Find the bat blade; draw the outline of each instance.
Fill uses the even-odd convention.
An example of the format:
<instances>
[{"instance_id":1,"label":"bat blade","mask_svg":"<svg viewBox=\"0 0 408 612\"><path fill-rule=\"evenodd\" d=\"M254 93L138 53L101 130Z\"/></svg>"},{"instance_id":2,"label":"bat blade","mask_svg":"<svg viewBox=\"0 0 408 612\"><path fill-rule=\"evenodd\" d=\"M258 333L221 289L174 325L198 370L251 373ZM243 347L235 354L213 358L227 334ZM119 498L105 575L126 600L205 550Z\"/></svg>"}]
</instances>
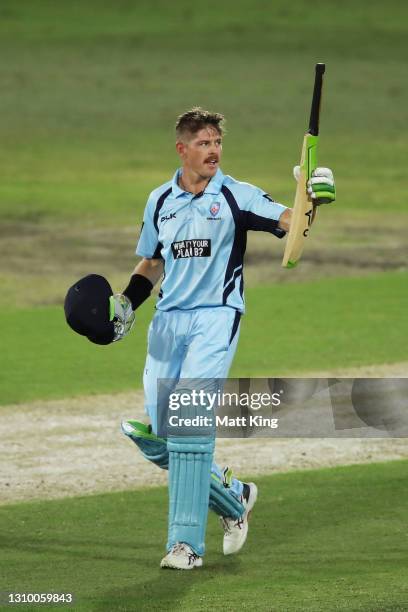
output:
<instances>
[{"instance_id":1,"label":"bat blade","mask_svg":"<svg viewBox=\"0 0 408 612\"><path fill-rule=\"evenodd\" d=\"M307 194L308 166L313 149L316 145L315 141L316 137L306 134L303 141L300 169L300 176L298 180L290 226L282 262L282 266L286 268L291 268L295 267L301 256L305 245L305 241L308 237L313 215L313 205Z\"/></svg>"}]
</instances>

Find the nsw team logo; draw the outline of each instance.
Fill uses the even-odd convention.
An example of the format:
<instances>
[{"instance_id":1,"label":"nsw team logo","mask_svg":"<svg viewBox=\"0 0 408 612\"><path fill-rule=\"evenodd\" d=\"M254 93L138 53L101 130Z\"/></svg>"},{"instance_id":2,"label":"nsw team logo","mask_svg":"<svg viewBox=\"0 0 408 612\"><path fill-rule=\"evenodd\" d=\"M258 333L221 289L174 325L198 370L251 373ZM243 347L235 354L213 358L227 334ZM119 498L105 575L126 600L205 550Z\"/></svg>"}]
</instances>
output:
<instances>
[{"instance_id":1,"label":"nsw team logo","mask_svg":"<svg viewBox=\"0 0 408 612\"><path fill-rule=\"evenodd\" d=\"M216 202L213 202L210 207L210 212L213 217L215 217L218 213L220 209L220 203Z\"/></svg>"}]
</instances>

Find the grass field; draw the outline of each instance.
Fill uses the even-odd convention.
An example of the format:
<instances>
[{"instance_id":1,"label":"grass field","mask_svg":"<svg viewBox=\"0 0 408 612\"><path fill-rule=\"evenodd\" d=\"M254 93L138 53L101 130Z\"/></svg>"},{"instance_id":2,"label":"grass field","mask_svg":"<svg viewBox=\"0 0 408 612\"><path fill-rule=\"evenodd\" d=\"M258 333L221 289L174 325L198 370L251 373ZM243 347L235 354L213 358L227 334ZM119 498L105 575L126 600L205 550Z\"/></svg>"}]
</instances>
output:
<instances>
[{"instance_id":1,"label":"grass field","mask_svg":"<svg viewBox=\"0 0 408 612\"><path fill-rule=\"evenodd\" d=\"M320 163L334 168L338 192L337 204L320 210L302 263L292 272L279 268L284 243L255 232L250 237L246 263L247 308L232 376L268 376L407 361L407 236L406 177L408 98L406 71L408 5L401 0L358 2L235 0L202 3L139 0L61 0L2 0L0 7L1 80L0 121L0 338L0 405L123 391L141 386L147 324L153 313L153 299L140 309L132 336L114 347L96 347L68 330L61 307L66 290L77 278L94 271L106 275L116 291L125 286L135 263L134 250L148 193L170 177L178 164L174 151L173 125L178 114L197 104L222 112L228 117L222 171L266 189L278 201L291 205L294 196L293 165L297 163L308 118L314 63L324 61L327 66L321 121ZM261 495L245 554L229 560L220 554L220 532L214 520L210 520L206 566L192 575L159 572L158 564L165 539L166 494L163 489L136 491L0 507L2 562L0 589L74 591L77 610L330 610L395 611L407 609L405 530L407 461L260 478ZM24 440L11 444L4 434L5 453L19 453Z\"/></svg>"},{"instance_id":2,"label":"grass field","mask_svg":"<svg viewBox=\"0 0 408 612\"><path fill-rule=\"evenodd\" d=\"M76 610L252 610L263 611L300 610L405 611L408 594L406 579L407 565L406 552L407 460L389 463L302 472L266 477L259 480L260 496L250 527L250 537L244 552L235 557L223 557L221 550L221 530L213 515L210 520L205 567L190 573L163 572L158 566L165 539L166 491L161 488L141 492L137 491L41 503L29 503L3 507L0 513L8 531L2 535L3 560L2 591L74 592Z\"/></svg>"},{"instance_id":3,"label":"grass field","mask_svg":"<svg viewBox=\"0 0 408 612\"><path fill-rule=\"evenodd\" d=\"M206 3L205 10L185 0L178 1L176 14L164 0L156 1L154 8L145 1L97 2L38 2L2 0L0 22L3 89L0 105L2 115L0 163L2 168L1 213L8 220L41 222L47 219L94 224L97 216L98 223L130 224L139 221L148 191L168 178L175 164L172 128L177 114L196 103L221 109L227 116L230 130L225 147L225 171L261 185L284 201L293 196L291 169L297 159L306 124L314 62L327 61L327 77L322 124L321 158L336 169L341 207L383 211L385 197L394 211L405 212L404 188L406 140L403 132L407 119L407 84L403 78L406 43L407 6L399 0L385 4L376 0L367 5L348 0L340 5L319 1L311 7L305 0L268 2L244 0Z\"/></svg>"},{"instance_id":4,"label":"grass field","mask_svg":"<svg viewBox=\"0 0 408 612\"><path fill-rule=\"evenodd\" d=\"M173 173L176 164L172 128L177 113L197 103L224 111L230 128L225 143L223 171L268 189L276 199L290 204L295 193L291 170L298 158L309 107L314 62L324 60L327 64L322 120L321 161L335 168L339 197L336 206L320 212L309 251L297 271L280 270L282 243L256 235L251 237L246 278L249 306L241 351L233 374L263 373L278 362L273 341L264 344L260 362L248 339L257 332L259 316L266 316L271 333L286 337L280 348L282 365L319 367L312 328L303 333L297 358L293 353L294 329L318 317L326 326L320 341L336 346L343 342L346 323L352 337L369 332L376 316L383 324L386 311L391 340L377 342L378 350L364 339L345 350L324 350L320 357L329 366L401 360L400 338L406 331L401 315L404 277L391 274L397 270L406 270L405 137L408 104L407 85L403 77L407 9L405 3L393 0L386 7L377 0L368 7L348 1L340 6L319 2L312 7L305 1L267 3L261 0L206 4L205 10L182 0L175 15L166 2L109 2L36 2L3 0L0 9L0 46L4 87L0 102L1 121L0 244L0 306L9 312L1 327L8 348L0 401L53 395L58 384L61 393L91 391L94 383L83 386L80 373L76 390L54 377L60 371L72 372L74 356L82 363L91 359L90 347L67 335L57 309L43 307L61 305L66 289L77 278L94 270L107 275L117 290L124 286L135 263L133 254L147 193ZM131 385L143 360L138 353L129 363L130 343L121 346L120 364L127 363L116 384L106 373L108 365L95 350L91 360L100 366L99 382L105 388L111 379L111 390ZM303 281L350 275L358 278L373 274L372 279L349 284L344 280L316 288ZM292 323L277 331L269 320L269 312L287 313ZM295 324L296 308L289 300L303 298L308 305ZM38 381L38 369L51 379L49 392ZM342 296L348 295L347 312L339 313ZM377 295L365 294L366 284L380 289ZM291 290L275 286L290 282L302 285ZM368 307L374 314L360 327ZM144 327L148 314L141 314Z\"/></svg>"},{"instance_id":5,"label":"grass field","mask_svg":"<svg viewBox=\"0 0 408 612\"><path fill-rule=\"evenodd\" d=\"M285 284L277 291L272 287L253 287L247 291L248 314L243 319L240 343L230 375L268 376L289 375L298 372L336 367L403 361L406 357L408 285L406 272L355 278L339 278L302 284ZM153 313L152 302L148 302L138 312L136 330L122 343L106 347L98 347L73 334L65 324L61 307L34 308L2 313L9 323L2 336L8 350L0 355L0 369L3 381L0 403L6 404L24 401L97 393L118 392L142 386L141 378L146 352L146 328ZM20 341L15 340L16 328Z\"/></svg>"}]
</instances>

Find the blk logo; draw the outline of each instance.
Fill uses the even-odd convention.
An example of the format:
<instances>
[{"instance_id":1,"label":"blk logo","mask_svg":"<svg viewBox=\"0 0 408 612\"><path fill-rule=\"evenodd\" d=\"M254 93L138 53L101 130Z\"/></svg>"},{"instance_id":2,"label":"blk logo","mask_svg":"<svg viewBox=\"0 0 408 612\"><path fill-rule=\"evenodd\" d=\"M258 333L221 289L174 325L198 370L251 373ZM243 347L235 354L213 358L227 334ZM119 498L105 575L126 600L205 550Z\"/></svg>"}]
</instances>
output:
<instances>
[{"instance_id":1,"label":"blk logo","mask_svg":"<svg viewBox=\"0 0 408 612\"><path fill-rule=\"evenodd\" d=\"M161 222L171 220L176 218L176 213L172 213L169 215L161 217Z\"/></svg>"}]
</instances>

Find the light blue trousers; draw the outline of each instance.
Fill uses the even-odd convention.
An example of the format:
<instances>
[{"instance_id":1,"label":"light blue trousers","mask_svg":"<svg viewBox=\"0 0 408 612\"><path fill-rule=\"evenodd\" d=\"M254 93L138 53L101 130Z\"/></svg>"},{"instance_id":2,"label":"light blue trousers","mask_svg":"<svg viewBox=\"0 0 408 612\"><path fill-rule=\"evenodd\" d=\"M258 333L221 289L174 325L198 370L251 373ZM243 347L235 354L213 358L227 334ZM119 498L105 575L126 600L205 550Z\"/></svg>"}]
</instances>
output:
<instances>
[{"instance_id":1,"label":"light blue trousers","mask_svg":"<svg viewBox=\"0 0 408 612\"><path fill-rule=\"evenodd\" d=\"M239 324L240 316L234 308L226 307L203 308L188 310L156 311L148 331L148 350L143 377L145 400L145 411L149 415L153 431L158 435L158 419L162 413L167 414L167 406L160 406L158 401L157 384L158 379L172 379L176 382L181 379L222 379L227 377L237 346L239 335ZM233 477L230 490L237 496L242 495L243 483ZM211 471L222 479L222 470L213 462Z\"/></svg>"}]
</instances>

